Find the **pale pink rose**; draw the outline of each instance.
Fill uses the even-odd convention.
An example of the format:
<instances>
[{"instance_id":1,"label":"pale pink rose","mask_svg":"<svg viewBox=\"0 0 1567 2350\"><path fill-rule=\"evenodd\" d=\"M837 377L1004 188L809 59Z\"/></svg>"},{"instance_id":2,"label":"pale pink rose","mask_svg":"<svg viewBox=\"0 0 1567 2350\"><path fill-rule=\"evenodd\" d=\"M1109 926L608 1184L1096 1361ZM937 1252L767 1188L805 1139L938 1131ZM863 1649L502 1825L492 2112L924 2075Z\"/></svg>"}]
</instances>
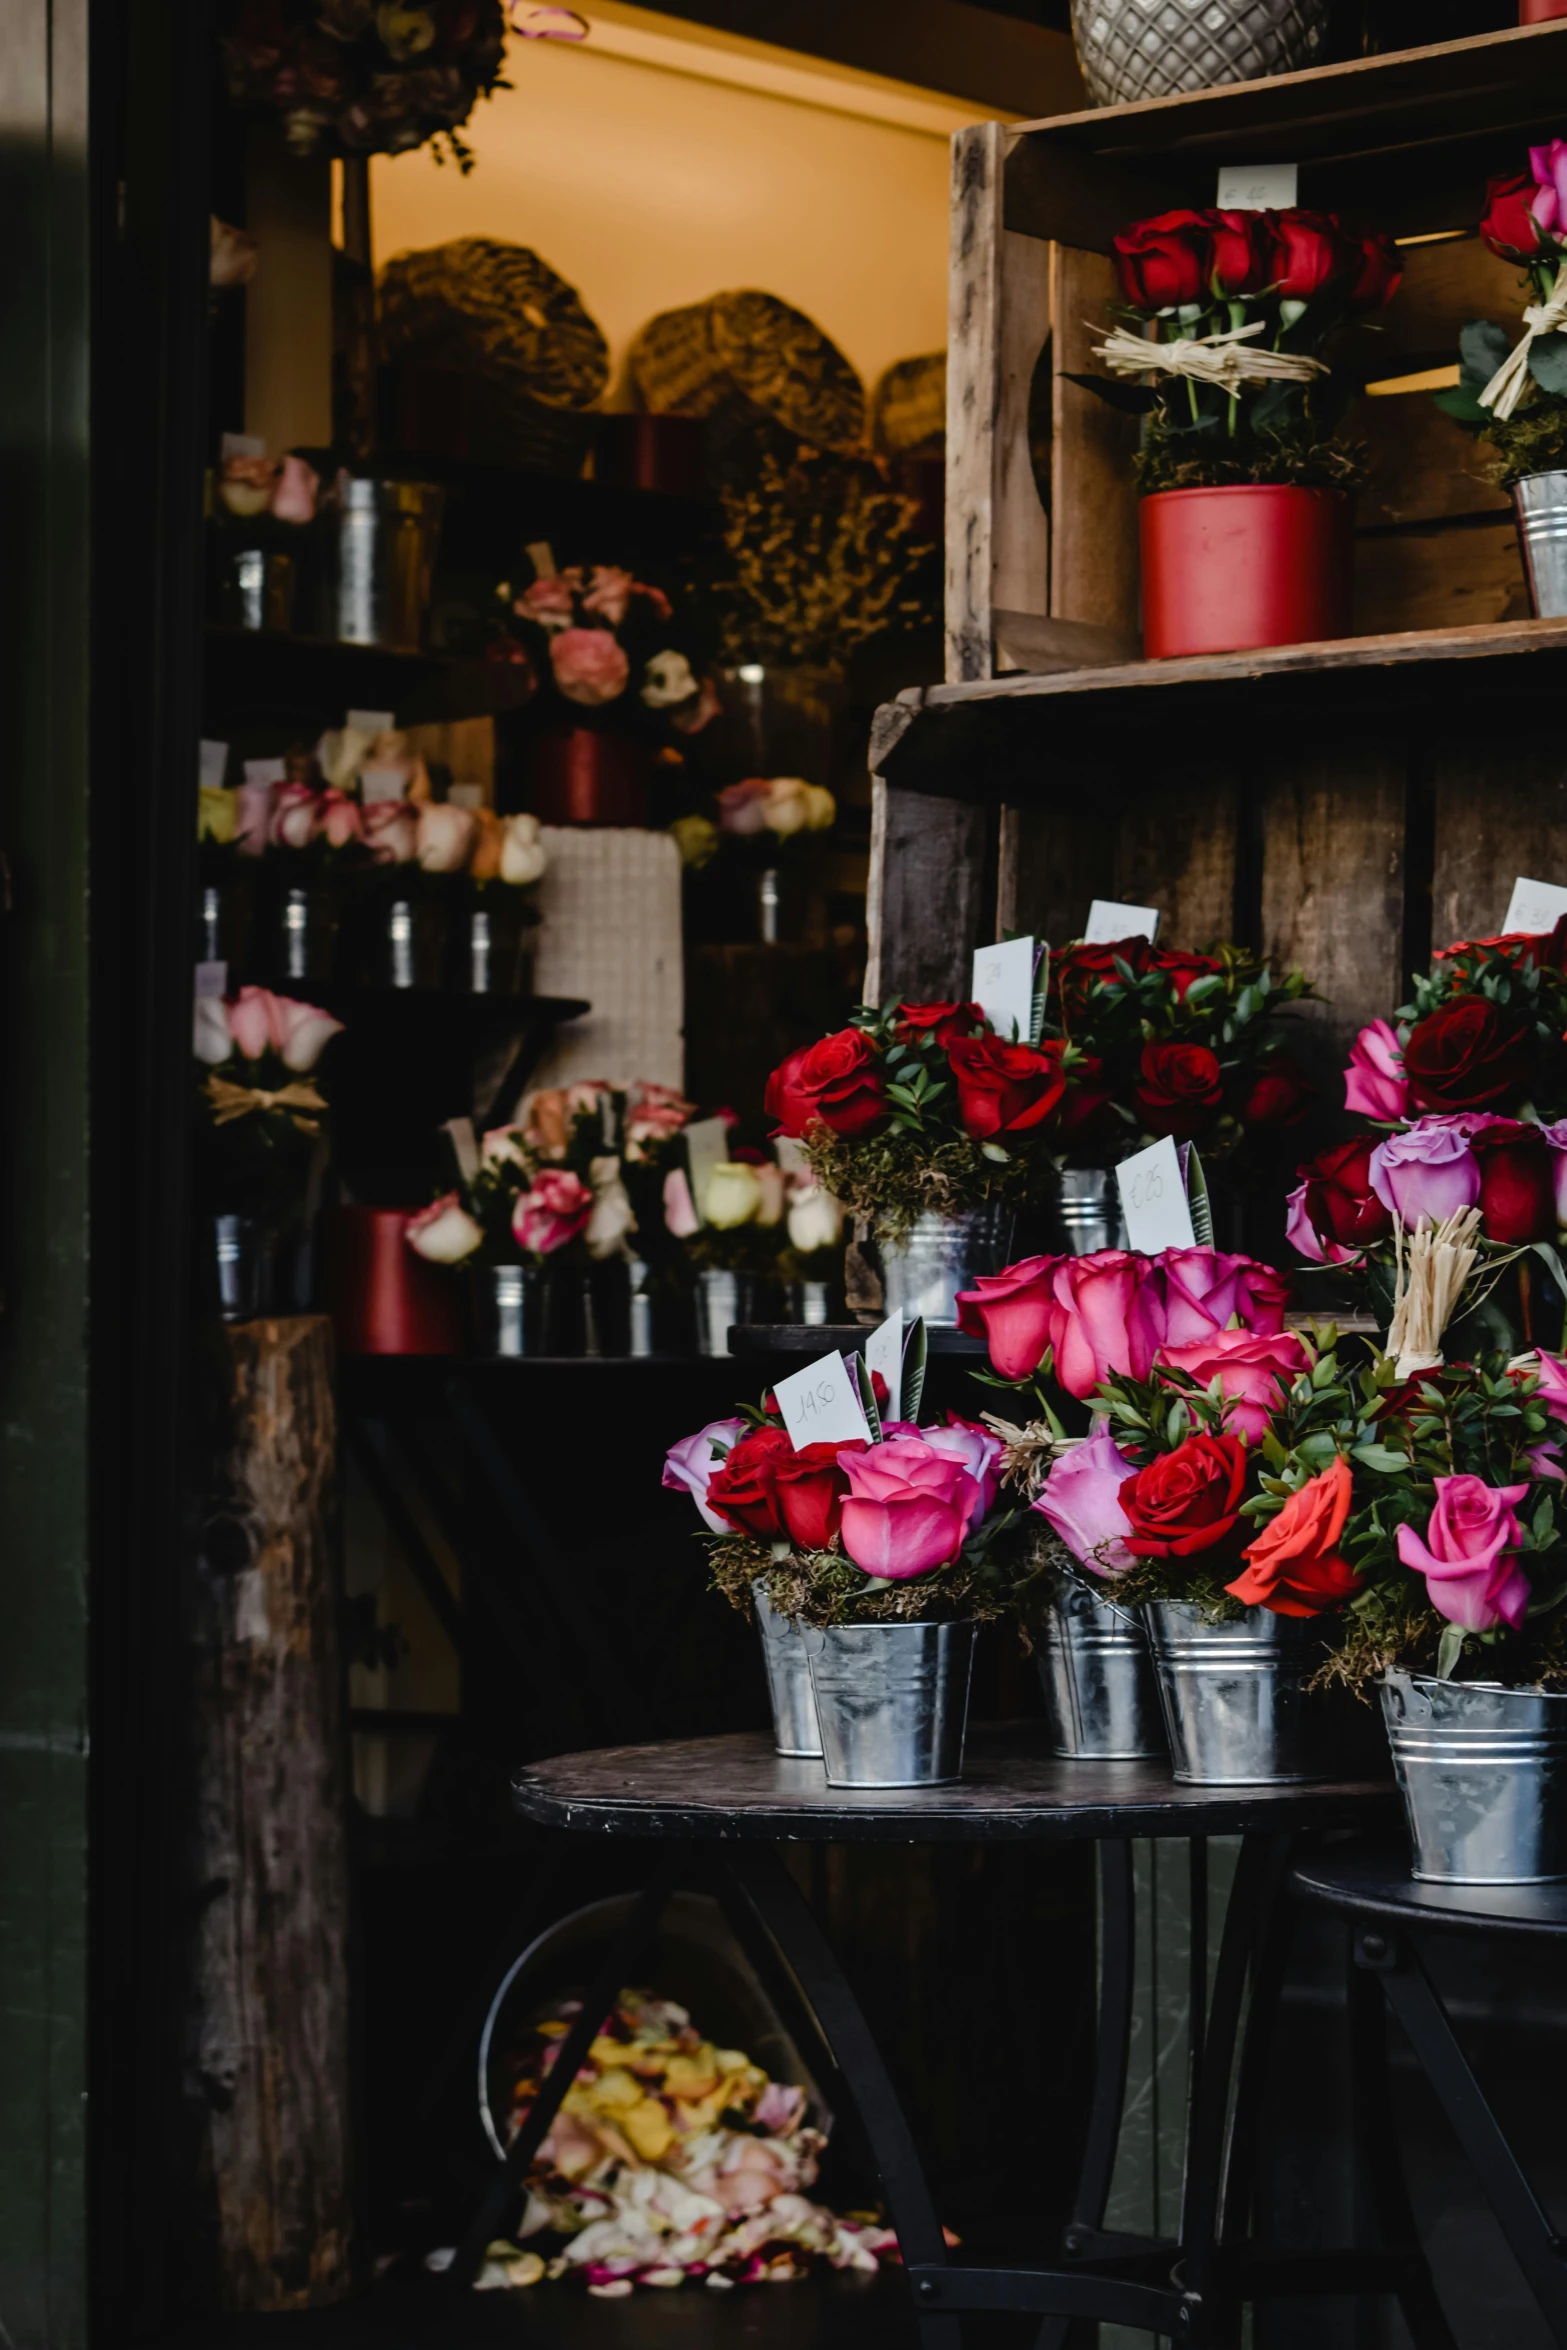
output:
<instances>
[{"instance_id":1,"label":"pale pink rose","mask_svg":"<svg viewBox=\"0 0 1567 2350\"><path fill-rule=\"evenodd\" d=\"M209 1067L218 1066L228 1059L233 1048L227 1006L219 997L197 997L194 1002L193 1045L195 1059Z\"/></svg>"},{"instance_id":2,"label":"pale pink rose","mask_svg":"<svg viewBox=\"0 0 1567 2350\"><path fill-rule=\"evenodd\" d=\"M279 785L272 782L260 783L245 781L238 788L236 818L236 841L242 853L253 856L262 855L270 839L273 796Z\"/></svg>"},{"instance_id":3,"label":"pale pink rose","mask_svg":"<svg viewBox=\"0 0 1567 2350\"><path fill-rule=\"evenodd\" d=\"M550 643L551 664L557 687L566 698L585 706L598 706L617 699L627 688L630 672L626 655L608 630L570 627L553 636Z\"/></svg>"},{"instance_id":4,"label":"pale pink rose","mask_svg":"<svg viewBox=\"0 0 1567 2350\"><path fill-rule=\"evenodd\" d=\"M306 847L316 833L321 796L311 785L300 782L284 782L275 788L271 810L270 835L273 845L298 849Z\"/></svg>"},{"instance_id":5,"label":"pale pink rose","mask_svg":"<svg viewBox=\"0 0 1567 2350\"><path fill-rule=\"evenodd\" d=\"M266 988L247 986L241 990L229 1009L229 1027L236 1049L248 1060L259 1060L269 1051L281 1049L281 1023L277 999Z\"/></svg>"},{"instance_id":6,"label":"pale pink rose","mask_svg":"<svg viewBox=\"0 0 1567 2350\"><path fill-rule=\"evenodd\" d=\"M700 1228L700 1221L696 1213L688 1178L684 1169L675 1167L666 1174L663 1186L663 1202L666 1227L673 1237L682 1239L694 1236Z\"/></svg>"},{"instance_id":7,"label":"pale pink rose","mask_svg":"<svg viewBox=\"0 0 1567 2350\"><path fill-rule=\"evenodd\" d=\"M1504 1623L1516 1630L1524 1620L1531 1588L1517 1557L1523 1535L1514 1511L1527 1496L1528 1484L1494 1488L1473 1474L1434 1478L1436 1498L1423 1540L1408 1523L1398 1526L1396 1540L1400 1561L1426 1578L1429 1600L1441 1615L1468 1631L1483 1632Z\"/></svg>"},{"instance_id":8,"label":"pale pink rose","mask_svg":"<svg viewBox=\"0 0 1567 2350\"><path fill-rule=\"evenodd\" d=\"M1204 1247L1169 1250L1152 1260L1151 1281L1161 1291L1163 1341L1167 1344L1187 1344L1216 1329L1224 1329L1234 1317L1248 1330L1271 1333L1282 1329L1289 1292L1287 1277L1258 1261Z\"/></svg>"},{"instance_id":9,"label":"pale pink rose","mask_svg":"<svg viewBox=\"0 0 1567 2350\"><path fill-rule=\"evenodd\" d=\"M1156 1315L1146 1276L1151 1260L1119 1249L1060 1259L1050 1279L1053 1308L1050 1325L1056 1377L1071 1395L1084 1400L1112 1373L1124 1373L1136 1380L1145 1379L1164 1331L1163 1312Z\"/></svg>"},{"instance_id":10,"label":"pale pink rose","mask_svg":"<svg viewBox=\"0 0 1567 2350\"><path fill-rule=\"evenodd\" d=\"M593 613L615 628L624 620L635 584L632 573L625 569L601 566L589 571L583 605L585 611Z\"/></svg>"},{"instance_id":11,"label":"pale pink rose","mask_svg":"<svg viewBox=\"0 0 1567 2350\"><path fill-rule=\"evenodd\" d=\"M479 830L475 813L459 805L431 802L419 806L417 820L416 855L422 870L434 873L453 873L461 871L466 864Z\"/></svg>"},{"instance_id":12,"label":"pale pink rose","mask_svg":"<svg viewBox=\"0 0 1567 2350\"><path fill-rule=\"evenodd\" d=\"M1078 1562L1101 1576L1121 1573L1134 1562L1123 1540L1131 1529L1118 1501L1119 1488L1138 1471L1102 1428L1056 1459L1032 1508L1048 1522Z\"/></svg>"},{"instance_id":13,"label":"pale pink rose","mask_svg":"<svg viewBox=\"0 0 1567 2350\"><path fill-rule=\"evenodd\" d=\"M276 1047L286 1066L295 1073L303 1074L313 1069L331 1038L342 1031L344 1024L322 1009L293 999L273 997L272 1008Z\"/></svg>"},{"instance_id":14,"label":"pale pink rose","mask_svg":"<svg viewBox=\"0 0 1567 2350\"><path fill-rule=\"evenodd\" d=\"M364 839L363 813L357 800L343 791L331 789L321 795L317 811L317 833L334 848L341 849Z\"/></svg>"},{"instance_id":15,"label":"pale pink rose","mask_svg":"<svg viewBox=\"0 0 1567 2350\"><path fill-rule=\"evenodd\" d=\"M305 524L314 519L319 477L303 458L295 454L286 454L282 459L278 482L273 494L271 510L274 517L288 523Z\"/></svg>"},{"instance_id":16,"label":"pale pink rose","mask_svg":"<svg viewBox=\"0 0 1567 2350\"><path fill-rule=\"evenodd\" d=\"M1208 1337L1182 1346L1161 1348L1157 1361L1187 1372L1206 1390L1216 1378L1228 1406L1224 1422L1225 1432L1243 1436L1249 1445L1259 1445L1289 1383L1309 1362L1301 1339L1293 1332L1260 1333L1237 1329L1220 1329Z\"/></svg>"},{"instance_id":17,"label":"pale pink rose","mask_svg":"<svg viewBox=\"0 0 1567 2350\"><path fill-rule=\"evenodd\" d=\"M411 862L416 854L418 811L406 801L373 802L363 810L364 837L376 862L387 864L401 864Z\"/></svg>"},{"instance_id":18,"label":"pale pink rose","mask_svg":"<svg viewBox=\"0 0 1567 2350\"><path fill-rule=\"evenodd\" d=\"M544 1256L559 1250L585 1229L592 1211L593 1193L574 1172L558 1168L545 1168L536 1175L530 1188L518 1195L513 1211L512 1230L518 1245L529 1254Z\"/></svg>"},{"instance_id":19,"label":"pale pink rose","mask_svg":"<svg viewBox=\"0 0 1567 2350\"><path fill-rule=\"evenodd\" d=\"M735 1530L708 1509L706 1499L708 1483L721 1458L742 1438L746 1424L738 1418L716 1420L672 1447L667 1454L661 1482L665 1489L689 1491L708 1530L718 1534L729 1534Z\"/></svg>"},{"instance_id":20,"label":"pale pink rose","mask_svg":"<svg viewBox=\"0 0 1567 2350\"><path fill-rule=\"evenodd\" d=\"M407 1245L429 1262L454 1266L473 1254L483 1241L483 1228L462 1206L457 1194L452 1191L406 1219L404 1234Z\"/></svg>"},{"instance_id":21,"label":"pale pink rose","mask_svg":"<svg viewBox=\"0 0 1567 2350\"><path fill-rule=\"evenodd\" d=\"M1406 1118L1410 1105L1410 1090L1403 1074L1402 1048L1389 1022L1379 1018L1363 1028L1352 1047L1346 1077L1345 1108L1383 1122Z\"/></svg>"},{"instance_id":22,"label":"pale pink rose","mask_svg":"<svg viewBox=\"0 0 1567 2350\"><path fill-rule=\"evenodd\" d=\"M717 793L720 831L739 837L758 835L767 829L766 807L770 784L764 779L753 778L727 785Z\"/></svg>"},{"instance_id":23,"label":"pale pink rose","mask_svg":"<svg viewBox=\"0 0 1567 2350\"><path fill-rule=\"evenodd\" d=\"M571 628L574 615L573 599L570 585L564 577L555 577L537 580L515 600L514 608L519 615L551 631Z\"/></svg>"},{"instance_id":24,"label":"pale pink rose","mask_svg":"<svg viewBox=\"0 0 1567 2350\"><path fill-rule=\"evenodd\" d=\"M486 1164L517 1164L525 1169L532 1165L519 1128L509 1127L487 1130L482 1137L480 1146L481 1160Z\"/></svg>"},{"instance_id":25,"label":"pale pink rose","mask_svg":"<svg viewBox=\"0 0 1567 2350\"><path fill-rule=\"evenodd\" d=\"M929 1448L959 1460L974 1481L978 1492L971 1510L971 1526L978 1523L993 1507L1000 1489L1000 1460L1003 1448L1000 1440L981 1425L963 1419L949 1409L944 1426L927 1426L917 1431Z\"/></svg>"},{"instance_id":26,"label":"pale pink rose","mask_svg":"<svg viewBox=\"0 0 1567 2350\"><path fill-rule=\"evenodd\" d=\"M840 1452L839 1463L849 1482L849 1496L843 1504L841 1536L845 1552L863 1572L879 1579L902 1580L924 1575L955 1558L965 1539L979 1496L977 1483L958 1459L932 1447L925 1433L893 1438L862 1453Z\"/></svg>"}]
</instances>

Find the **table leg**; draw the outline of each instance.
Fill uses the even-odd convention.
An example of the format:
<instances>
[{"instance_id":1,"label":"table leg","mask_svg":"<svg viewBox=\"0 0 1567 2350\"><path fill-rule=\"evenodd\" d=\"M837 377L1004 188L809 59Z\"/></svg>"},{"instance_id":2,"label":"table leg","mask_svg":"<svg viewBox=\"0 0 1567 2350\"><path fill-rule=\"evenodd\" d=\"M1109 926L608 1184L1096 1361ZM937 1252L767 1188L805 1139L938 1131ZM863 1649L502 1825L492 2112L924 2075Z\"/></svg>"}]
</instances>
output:
<instances>
[{"instance_id":1,"label":"table leg","mask_svg":"<svg viewBox=\"0 0 1567 2350\"><path fill-rule=\"evenodd\" d=\"M1381 2243L1404 2248L1405 2270L1394 2290L1416 2350L1457 2350L1457 2345L1440 2304L1410 2202L1392 2107L1387 2051L1385 2013L1374 1975L1356 1959L1348 1968L1347 2002L1350 2038L1353 2139Z\"/></svg>"},{"instance_id":2,"label":"table leg","mask_svg":"<svg viewBox=\"0 0 1567 2350\"><path fill-rule=\"evenodd\" d=\"M1386 1999L1403 2028L1467 2156L1557 2344L1567 2345L1567 2274L1562 2243L1544 2213L1480 2089L1418 1954L1404 1938L1386 1930L1356 1932L1354 1952L1356 1963L1376 1976Z\"/></svg>"}]
</instances>

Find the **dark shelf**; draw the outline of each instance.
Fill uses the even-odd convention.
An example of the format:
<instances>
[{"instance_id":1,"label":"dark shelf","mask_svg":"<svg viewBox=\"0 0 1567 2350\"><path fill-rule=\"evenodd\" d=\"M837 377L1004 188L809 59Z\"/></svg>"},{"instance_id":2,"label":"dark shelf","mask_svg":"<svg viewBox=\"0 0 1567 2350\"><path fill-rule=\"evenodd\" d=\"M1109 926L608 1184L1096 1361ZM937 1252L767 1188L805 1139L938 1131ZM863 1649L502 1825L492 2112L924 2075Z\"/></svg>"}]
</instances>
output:
<instances>
[{"instance_id":1,"label":"dark shelf","mask_svg":"<svg viewBox=\"0 0 1567 2350\"><path fill-rule=\"evenodd\" d=\"M278 983L310 986L313 1001L345 1020L359 1021L384 1016L422 1017L441 1009L481 1022L525 1021L558 1024L582 1017L592 1009L588 1000L421 988L305 982Z\"/></svg>"},{"instance_id":2,"label":"dark shelf","mask_svg":"<svg viewBox=\"0 0 1567 2350\"><path fill-rule=\"evenodd\" d=\"M525 672L515 665L430 652L403 651L277 631L237 629L209 622L206 630L205 723L210 727L273 719L280 714L310 724L340 724L345 707L392 708L399 724L429 723L503 714L526 703Z\"/></svg>"},{"instance_id":3,"label":"dark shelf","mask_svg":"<svg viewBox=\"0 0 1567 2350\"><path fill-rule=\"evenodd\" d=\"M836 1350L841 1352L860 1349L876 1324L769 1324L736 1326L729 1331L731 1357L755 1359L771 1356L817 1356ZM931 1354L983 1357L988 1353L985 1340L954 1329L927 1328L928 1347Z\"/></svg>"}]
</instances>

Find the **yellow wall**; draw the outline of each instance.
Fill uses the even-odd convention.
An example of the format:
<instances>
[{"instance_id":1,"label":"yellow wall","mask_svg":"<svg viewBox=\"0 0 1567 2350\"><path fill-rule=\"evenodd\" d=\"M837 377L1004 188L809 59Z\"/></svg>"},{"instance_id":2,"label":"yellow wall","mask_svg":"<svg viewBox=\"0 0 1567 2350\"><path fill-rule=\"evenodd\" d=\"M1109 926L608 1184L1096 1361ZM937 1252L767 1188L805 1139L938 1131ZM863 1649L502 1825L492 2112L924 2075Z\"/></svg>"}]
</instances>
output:
<instances>
[{"instance_id":1,"label":"yellow wall","mask_svg":"<svg viewBox=\"0 0 1567 2350\"><path fill-rule=\"evenodd\" d=\"M479 105L463 134L479 160L467 179L422 151L372 164L375 257L476 233L530 246L576 287L611 344L615 405L628 405L622 367L629 340L653 313L735 287L762 287L810 314L871 383L890 362L945 345L949 134L980 108L623 5L589 7L590 37L581 45L511 39L506 75L514 87Z\"/></svg>"}]
</instances>

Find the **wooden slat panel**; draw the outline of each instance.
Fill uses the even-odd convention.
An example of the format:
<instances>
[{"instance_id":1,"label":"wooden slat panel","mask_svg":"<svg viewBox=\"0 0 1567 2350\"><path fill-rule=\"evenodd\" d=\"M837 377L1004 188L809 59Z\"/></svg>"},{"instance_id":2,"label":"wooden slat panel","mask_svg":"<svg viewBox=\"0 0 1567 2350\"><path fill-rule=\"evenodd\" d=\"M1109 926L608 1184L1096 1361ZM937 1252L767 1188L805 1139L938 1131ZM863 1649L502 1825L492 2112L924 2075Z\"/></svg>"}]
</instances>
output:
<instances>
[{"instance_id":1,"label":"wooden slat panel","mask_svg":"<svg viewBox=\"0 0 1567 2350\"><path fill-rule=\"evenodd\" d=\"M1195 948L1233 935L1240 786L1234 778L1208 775L1172 778L1132 803L1115 829L1114 896L1121 902L1158 907L1161 915L1160 938L1166 943Z\"/></svg>"},{"instance_id":2,"label":"wooden slat panel","mask_svg":"<svg viewBox=\"0 0 1567 2350\"><path fill-rule=\"evenodd\" d=\"M1494 527L1462 527L1358 540L1355 557L1355 625L1357 636L1528 620L1529 604L1515 532L1504 520Z\"/></svg>"},{"instance_id":3,"label":"wooden slat panel","mask_svg":"<svg viewBox=\"0 0 1567 2350\"><path fill-rule=\"evenodd\" d=\"M986 851L987 819L983 806L897 790L878 777L874 786L872 876L868 908L870 943L865 990L867 1001L882 1002L895 993L915 1001L966 998L972 979L972 956L994 917Z\"/></svg>"},{"instance_id":4,"label":"wooden slat panel","mask_svg":"<svg viewBox=\"0 0 1567 2350\"><path fill-rule=\"evenodd\" d=\"M1137 420L1117 413L1080 385L1067 380L1068 374L1095 372L1090 347L1118 295L1113 269L1103 256L1060 244L1053 248L1050 309L1053 320L1053 393L1051 613L1062 618L1091 622L1132 635L1140 633L1136 504L1129 465L1137 444Z\"/></svg>"},{"instance_id":5,"label":"wooden slat panel","mask_svg":"<svg viewBox=\"0 0 1567 2350\"><path fill-rule=\"evenodd\" d=\"M1071 809L1043 810L1019 807L1003 809L998 882L998 932L1032 933L1058 944L1081 935L1092 898L1115 896L1115 843L1113 823L1096 807L1086 773L1083 794Z\"/></svg>"},{"instance_id":6,"label":"wooden slat panel","mask_svg":"<svg viewBox=\"0 0 1567 2350\"><path fill-rule=\"evenodd\" d=\"M1018 614L1045 616L1050 611L1050 527L1035 478L1029 432L1029 406L1034 375L1050 332L1050 246L1030 237L1002 232L1000 263L999 381L994 427L992 489L992 606Z\"/></svg>"},{"instance_id":7,"label":"wooden slat panel","mask_svg":"<svg viewBox=\"0 0 1567 2350\"><path fill-rule=\"evenodd\" d=\"M1392 302L1377 320L1376 349L1386 349L1391 360L1401 353L1445 351L1457 361L1457 330L1468 318L1485 317L1516 333L1525 292L1520 290L1520 271L1491 254L1474 235L1439 243L1402 246L1403 279ZM1396 366L1390 363L1383 373L1396 374Z\"/></svg>"},{"instance_id":8,"label":"wooden slat panel","mask_svg":"<svg viewBox=\"0 0 1567 2350\"><path fill-rule=\"evenodd\" d=\"M996 409L1001 363L1001 171L1004 133L998 123L983 123L955 135L952 144L952 212L949 263L946 477L946 677L953 683L991 675L992 503Z\"/></svg>"},{"instance_id":9,"label":"wooden slat panel","mask_svg":"<svg viewBox=\"0 0 1567 2350\"><path fill-rule=\"evenodd\" d=\"M1347 411L1343 428L1346 438L1365 444L1371 472L1356 504L1357 527L1402 524L1480 512L1511 513L1511 499L1485 478L1485 452L1470 433L1436 407L1429 394L1413 393L1362 399Z\"/></svg>"},{"instance_id":10,"label":"wooden slat panel","mask_svg":"<svg viewBox=\"0 0 1567 2350\"><path fill-rule=\"evenodd\" d=\"M1492 750L1475 744L1444 748L1435 761L1435 856L1433 874L1432 938L1436 945L1500 930L1514 880L1522 876L1567 884L1567 747L1555 736L1513 737Z\"/></svg>"},{"instance_id":11,"label":"wooden slat panel","mask_svg":"<svg viewBox=\"0 0 1567 2350\"><path fill-rule=\"evenodd\" d=\"M1303 1008L1302 1055L1331 1103L1342 1099L1336 1084L1350 1043L1364 1022L1387 1014L1402 999L1405 872L1404 839L1405 780L1402 754L1386 746L1373 744L1274 760L1263 784L1263 945L1278 967L1302 967L1326 1001Z\"/></svg>"}]
</instances>

